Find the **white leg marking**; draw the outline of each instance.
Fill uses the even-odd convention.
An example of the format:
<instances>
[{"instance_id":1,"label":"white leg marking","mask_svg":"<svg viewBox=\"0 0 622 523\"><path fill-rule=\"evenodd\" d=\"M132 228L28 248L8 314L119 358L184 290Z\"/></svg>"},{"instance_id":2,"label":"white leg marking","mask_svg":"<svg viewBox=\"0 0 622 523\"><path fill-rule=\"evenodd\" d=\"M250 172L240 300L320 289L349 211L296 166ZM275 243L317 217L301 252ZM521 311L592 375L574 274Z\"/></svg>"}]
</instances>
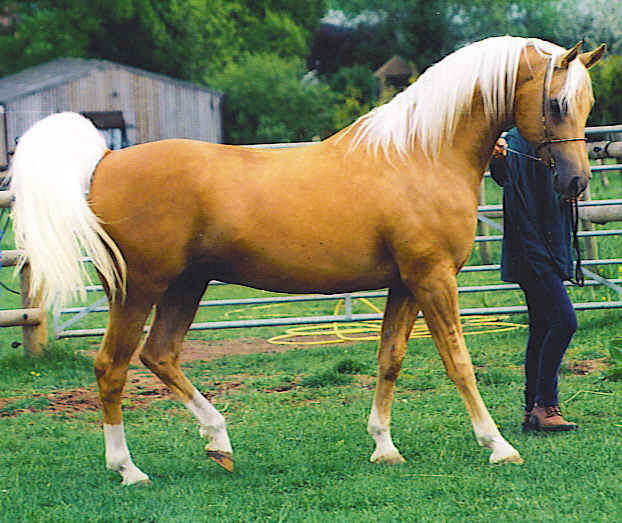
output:
<instances>
[{"instance_id":1,"label":"white leg marking","mask_svg":"<svg viewBox=\"0 0 622 523\"><path fill-rule=\"evenodd\" d=\"M149 482L148 476L135 466L131 459L125 436L123 423L116 425L112 425L104 424L106 467L120 473L123 479L122 484L129 485L140 482Z\"/></svg>"},{"instance_id":2,"label":"white leg marking","mask_svg":"<svg viewBox=\"0 0 622 523\"><path fill-rule=\"evenodd\" d=\"M368 432L374 439L376 443L376 447L370 459L373 462L400 463L405 461L393 443L390 432L390 426L381 422L375 405L373 403L367 427Z\"/></svg>"},{"instance_id":3,"label":"white leg marking","mask_svg":"<svg viewBox=\"0 0 622 523\"><path fill-rule=\"evenodd\" d=\"M473 422L473 428L479 445L488 448L492 451L489 460L491 464L514 463L522 464L523 462L518 451L511 446L503 437L494 423L490 424L485 423L480 426Z\"/></svg>"},{"instance_id":4,"label":"white leg marking","mask_svg":"<svg viewBox=\"0 0 622 523\"><path fill-rule=\"evenodd\" d=\"M195 415L200 424L200 436L209 439L206 449L216 451L232 453L232 449L225 425L225 419L222 415L199 391L195 389L193 397L189 402L185 403L186 407Z\"/></svg>"}]
</instances>

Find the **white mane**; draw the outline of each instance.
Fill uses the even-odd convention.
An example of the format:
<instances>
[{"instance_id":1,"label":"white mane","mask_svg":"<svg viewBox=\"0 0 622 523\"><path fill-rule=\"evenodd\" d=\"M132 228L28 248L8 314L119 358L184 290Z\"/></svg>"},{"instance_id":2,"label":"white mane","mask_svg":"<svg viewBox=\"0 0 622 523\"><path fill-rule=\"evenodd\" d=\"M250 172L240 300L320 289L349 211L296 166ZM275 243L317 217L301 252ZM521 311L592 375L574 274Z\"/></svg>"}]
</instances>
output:
<instances>
[{"instance_id":1,"label":"white mane","mask_svg":"<svg viewBox=\"0 0 622 523\"><path fill-rule=\"evenodd\" d=\"M459 49L425 71L416 82L397 95L389 102L376 108L356 121L351 128L355 133L352 148L363 144L376 152L380 147L386 155L392 144L401 156L417 143L428 158L437 157L442 144L453 138L460 116L470 110L473 97L478 87L483 99L486 120L493 122L508 121L513 110L516 81L519 61L522 53L527 46L533 46L541 55L557 57L565 52L564 48L542 40L504 36L486 39ZM566 83L560 94L570 111L576 106L575 101L578 94L586 85L591 88L588 74L580 60L573 60L569 67Z\"/></svg>"}]
</instances>

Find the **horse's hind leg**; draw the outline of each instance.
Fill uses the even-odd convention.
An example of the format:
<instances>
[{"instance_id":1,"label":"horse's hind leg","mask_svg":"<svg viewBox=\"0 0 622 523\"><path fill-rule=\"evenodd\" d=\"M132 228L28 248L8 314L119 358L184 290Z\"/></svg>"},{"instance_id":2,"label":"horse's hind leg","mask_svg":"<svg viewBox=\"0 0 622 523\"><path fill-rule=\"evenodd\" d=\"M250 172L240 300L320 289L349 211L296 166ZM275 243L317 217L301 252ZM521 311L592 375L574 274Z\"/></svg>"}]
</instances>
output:
<instances>
[{"instance_id":1,"label":"horse's hind leg","mask_svg":"<svg viewBox=\"0 0 622 523\"><path fill-rule=\"evenodd\" d=\"M101 347L95 358L94 365L102 408L104 425L106 465L109 469L119 472L125 485L148 481L148 476L138 469L132 461L126 441L123 424L121 405L121 396L125 383L130 360L138 345L144 325L152 305L145 298L138 298L129 291L126 299L121 303L111 303L108 325Z\"/></svg>"},{"instance_id":2,"label":"horse's hind leg","mask_svg":"<svg viewBox=\"0 0 622 523\"><path fill-rule=\"evenodd\" d=\"M370 459L373 462L395 464L405 461L393 443L390 432L392 399L395 385L407 347L408 339L418 312L418 308L410 291L403 287L390 289L384 316L380 343L378 353L378 378L373 402L368 424L368 431L376 443L376 447Z\"/></svg>"},{"instance_id":3,"label":"horse's hind leg","mask_svg":"<svg viewBox=\"0 0 622 523\"><path fill-rule=\"evenodd\" d=\"M140 353L141 361L161 379L168 387L193 413L199 421L201 437L208 437L206 449L208 456L229 471L233 470L232 450L225 424L225 419L199 391L189 381L180 368L180 356L184 337L195 315L200 300L206 289L208 280L201 268L190 269L170 286L156 307L154 318L149 335Z\"/></svg>"},{"instance_id":4,"label":"horse's hind leg","mask_svg":"<svg viewBox=\"0 0 622 523\"><path fill-rule=\"evenodd\" d=\"M417 282L413 290L422 308L426 322L442 359L448 375L456 386L464 402L472 423L476 438L479 444L492 450L490 463L503 463L507 462L522 463L520 455L502 436L485 406L478 390L470 356L467 350L459 318L457 285L454 273L449 269L445 271L438 270L426 277L424 282Z\"/></svg>"}]
</instances>

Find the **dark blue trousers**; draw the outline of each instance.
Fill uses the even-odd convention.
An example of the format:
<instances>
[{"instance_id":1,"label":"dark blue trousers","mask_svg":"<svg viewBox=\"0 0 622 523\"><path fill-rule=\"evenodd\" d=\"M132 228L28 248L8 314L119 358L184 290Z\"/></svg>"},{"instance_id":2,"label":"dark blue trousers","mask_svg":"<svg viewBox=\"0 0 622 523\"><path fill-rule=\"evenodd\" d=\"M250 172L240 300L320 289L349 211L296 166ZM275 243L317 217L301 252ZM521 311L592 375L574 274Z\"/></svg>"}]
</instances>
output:
<instances>
[{"instance_id":1,"label":"dark blue trousers","mask_svg":"<svg viewBox=\"0 0 622 523\"><path fill-rule=\"evenodd\" d=\"M562 280L555 272L549 271L539 274L529 269L524 280L518 283L525 294L529 318L529 334L525 357L525 408L530 411L535 404L542 406L558 405L558 373L565 352L577 328L576 315Z\"/></svg>"}]
</instances>

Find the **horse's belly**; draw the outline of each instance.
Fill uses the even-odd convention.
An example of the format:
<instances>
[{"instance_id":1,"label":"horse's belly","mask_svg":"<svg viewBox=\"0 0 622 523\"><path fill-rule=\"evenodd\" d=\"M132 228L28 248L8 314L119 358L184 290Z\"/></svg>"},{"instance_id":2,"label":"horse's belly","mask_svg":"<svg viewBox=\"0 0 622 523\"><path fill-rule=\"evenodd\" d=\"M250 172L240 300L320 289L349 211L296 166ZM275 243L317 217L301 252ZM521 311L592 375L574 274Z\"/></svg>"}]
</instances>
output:
<instances>
[{"instance_id":1,"label":"horse's belly","mask_svg":"<svg viewBox=\"0 0 622 523\"><path fill-rule=\"evenodd\" d=\"M333 293L384 288L390 285L397 277L397 269L390 258L369 250L361 251L348 246L328 248L324 245L312 246L296 241L285 239L269 245L259 243L235 249L226 256L212 256L209 264L215 279L277 292L298 293Z\"/></svg>"}]
</instances>

